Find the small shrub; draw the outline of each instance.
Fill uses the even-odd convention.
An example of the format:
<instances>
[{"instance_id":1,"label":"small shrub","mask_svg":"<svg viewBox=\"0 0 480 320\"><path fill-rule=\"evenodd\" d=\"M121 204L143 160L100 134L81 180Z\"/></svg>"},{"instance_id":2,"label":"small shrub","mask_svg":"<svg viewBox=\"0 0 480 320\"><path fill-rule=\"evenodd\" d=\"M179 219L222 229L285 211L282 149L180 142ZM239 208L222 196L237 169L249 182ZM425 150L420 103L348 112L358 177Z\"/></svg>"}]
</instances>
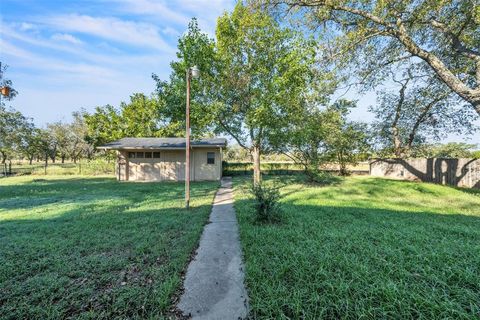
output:
<instances>
[{"instance_id":1,"label":"small shrub","mask_svg":"<svg viewBox=\"0 0 480 320\"><path fill-rule=\"evenodd\" d=\"M305 171L307 178L309 182L315 183L323 185L328 185L338 183L341 179L337 176L336 176L329 172L316 169L312 170L307 170Z\"/></svg>"},{"instance_id":2,"label":"small shrub","mask_svg":"<svg viewBox=\"0 0 480 320\"><path fill-rule=\"evenodd\" d=\"M278 222L280 219L281 211L280 202L279 204L280 197L280 193L277 187L268 187L260 183L251 187L251 192L255 198L256 220L259 222Z\"/></svg>"}]
</instances>

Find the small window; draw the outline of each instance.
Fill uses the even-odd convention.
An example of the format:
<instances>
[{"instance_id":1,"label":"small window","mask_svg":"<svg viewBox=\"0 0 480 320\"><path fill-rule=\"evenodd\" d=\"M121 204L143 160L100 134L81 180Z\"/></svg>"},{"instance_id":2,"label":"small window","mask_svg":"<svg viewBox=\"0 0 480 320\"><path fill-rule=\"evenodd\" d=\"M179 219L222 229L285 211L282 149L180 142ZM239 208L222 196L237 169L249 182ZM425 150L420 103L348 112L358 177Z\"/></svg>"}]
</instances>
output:
<instances>
[{"instance_id":1,"label":"small window","mask_svg":"<svg viewBox=\"0 0 480 320\"><path fill-rule=\"evenodd\" d=\"M130 159L134 159L135 157L135 152L130 152L129 151L128 156Z\"/></svg>"},{"instance_id":2,"label":"small window","mask_svg":"<svg viewBox=\"0 0 480 320\"><path fill-rule=\"evenodd\" d=\"M136 152L136 158L144 158L144 153L142 152Z\"/></svg>"},{"instance_id":3,"label":"small window","mask_svg":"<svg viewBox=\"0 0 480 320\"><path fill-rule=\"evenodd\" d=\"M207 164L215 164L215 153L213 152L207 152Z\"/></svg>"},{"instance_id":4,"label":"small window","mask_svg":"<svg viewBox=\"0 0 480 320\"><path fill-rule=\"evenodd\" d=\"M145 152L145 158L152 158L152 152Z\"/></svg>"},{"instance_id":5,"label":"small window","mask_svg":"<svg viewBox=\"0 0 480 320\"><path fill-rule=\"evenodd\" d=\"M156 159L160 158L160 152L153 152L153 158L158 158Z\"/></svg>"}]
</instances>

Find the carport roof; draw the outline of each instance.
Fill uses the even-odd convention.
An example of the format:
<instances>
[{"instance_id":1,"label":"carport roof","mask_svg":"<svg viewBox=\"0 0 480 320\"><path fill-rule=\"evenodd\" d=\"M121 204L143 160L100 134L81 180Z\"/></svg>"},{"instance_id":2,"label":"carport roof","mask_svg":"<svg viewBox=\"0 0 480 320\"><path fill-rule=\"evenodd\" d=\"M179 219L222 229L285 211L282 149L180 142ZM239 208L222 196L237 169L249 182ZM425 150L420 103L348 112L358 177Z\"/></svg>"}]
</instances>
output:
<instances>
[{"instance_id":1,"label":"carport roof","mask_svg":"<svg viewBox=\"0 0 480 320\"><path fill-rule=\"evenodd\" d=\"M105 144L96 148L99 149L114 150L137 149L185 149L186 145L186 138L122 138L122 139ZM209 139L193 140L190 142L192 147L225 147L228 141L224 138L213 138Z\"/></svg>"}]
</instances>

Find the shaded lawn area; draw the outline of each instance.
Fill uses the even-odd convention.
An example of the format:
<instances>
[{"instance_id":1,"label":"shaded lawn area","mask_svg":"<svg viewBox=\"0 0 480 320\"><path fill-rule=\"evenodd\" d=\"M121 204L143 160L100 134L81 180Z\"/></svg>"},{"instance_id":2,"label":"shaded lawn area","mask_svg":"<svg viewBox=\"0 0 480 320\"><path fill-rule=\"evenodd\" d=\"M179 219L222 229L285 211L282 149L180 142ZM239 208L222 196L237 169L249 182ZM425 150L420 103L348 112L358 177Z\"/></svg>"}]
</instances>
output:
<instances>
[{"instance_id":1,"label":"shaded lawn area","mask_svg":"<svg viewBox=\"0 0 480 320\"><path fill-rule=\"evenodd\" d=\"M463 190L438 185L364 177L349 177L337 185L325 187L306 185L299 178L287 177L279 180L290 183L282 188L284 216L283 223L264 225L253 222L254 214L251 200L246 192L250 179L235 178L235 205L240 225L240 232L246 267L246 283L250 298L251 316L258 319L317 319L321 318L338 319L408 318L423 319L480 319L480 192Z\"/></svg>"},{"instance_id":2,"label":"shaded lawn area","mask_svg":"<svg viewBox=\"0 0 480 320\"><path fill-rule=\"evenodd\" d=\"M49 177L37 180L32 177L13 177L0 180L0 318L11 319L55 319L73 317L97 319L126 318L158 318L167 314L172 304L172 296L181 284L181 274L198 242L202 229L208 218L214 194L218 186L217 182L192 183L191 210L184 210L184 183L120 183L111 178Z\"/></svg>"}]
</instances>

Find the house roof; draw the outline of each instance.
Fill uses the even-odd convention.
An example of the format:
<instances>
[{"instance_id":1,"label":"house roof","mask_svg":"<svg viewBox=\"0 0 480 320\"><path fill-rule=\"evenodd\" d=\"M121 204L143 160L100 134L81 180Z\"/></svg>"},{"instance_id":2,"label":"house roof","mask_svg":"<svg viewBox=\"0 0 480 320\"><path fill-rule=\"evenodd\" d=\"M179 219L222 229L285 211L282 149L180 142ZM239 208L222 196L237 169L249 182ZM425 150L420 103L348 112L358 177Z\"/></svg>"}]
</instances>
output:
<instances>
[{"instance_id":1,"label":"house roof","mask_svg":"<svg viewBox=\"0 0 480 320\"><path fill-rule=\"evenodd\" d=\"M186 138L122 138L122 139L105 144L96 148L99 149L116 150L133 149L185 149L186 145ZM192 140L190 143L192 147L225 147L228 141L224 138L213 138L211 139Z\"/></svg>"}]
</instances>

